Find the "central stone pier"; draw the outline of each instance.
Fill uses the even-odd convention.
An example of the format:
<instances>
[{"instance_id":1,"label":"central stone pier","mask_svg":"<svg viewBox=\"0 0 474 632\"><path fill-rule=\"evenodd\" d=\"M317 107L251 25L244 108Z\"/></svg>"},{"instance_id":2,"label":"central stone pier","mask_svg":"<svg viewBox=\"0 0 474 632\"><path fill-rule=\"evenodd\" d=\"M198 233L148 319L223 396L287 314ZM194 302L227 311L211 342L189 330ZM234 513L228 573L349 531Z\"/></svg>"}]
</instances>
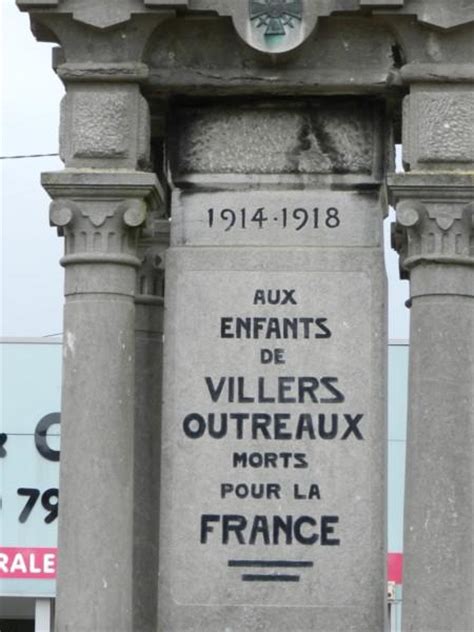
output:
<instances>
[{"instance_id":1,"label":"central stone pier","mask_svg":"<svg viewBox=\"0 0 474 632\"><path fill-rule=\"evenodd\" d=\"M253 631L372 631L384 629L385 591L385 417L386 293L382 246L382 224L385 206L379 195L385 159L384 105L375 99L323 97L298 102L281 100L184 105L174 110L169 141L172 196L171 246L166 255L165 371L162 435L162 469L160 549L159 630Z\"/></svg>"}]
</instances>

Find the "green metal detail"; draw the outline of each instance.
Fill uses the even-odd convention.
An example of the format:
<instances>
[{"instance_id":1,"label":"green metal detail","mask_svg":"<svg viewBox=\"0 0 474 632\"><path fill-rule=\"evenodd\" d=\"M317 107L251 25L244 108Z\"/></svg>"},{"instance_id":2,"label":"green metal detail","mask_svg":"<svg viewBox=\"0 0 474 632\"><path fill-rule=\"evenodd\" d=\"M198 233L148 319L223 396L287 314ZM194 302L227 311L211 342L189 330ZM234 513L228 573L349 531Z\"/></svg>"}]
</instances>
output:
<instances>
[{"instance_id":1,"label":"green metal detail","mask_svg":"<svg viewBox=\"0 0 474 632\"><path fill-rule=\"evenodd\" d=\"M279 36L286 35L287 29L294 28L294 20L301 21L303 13L302 0L250 0L249 4L250 20L254 22L257 28L265 27L265 36Z\"/></svg>"}]
</instances>

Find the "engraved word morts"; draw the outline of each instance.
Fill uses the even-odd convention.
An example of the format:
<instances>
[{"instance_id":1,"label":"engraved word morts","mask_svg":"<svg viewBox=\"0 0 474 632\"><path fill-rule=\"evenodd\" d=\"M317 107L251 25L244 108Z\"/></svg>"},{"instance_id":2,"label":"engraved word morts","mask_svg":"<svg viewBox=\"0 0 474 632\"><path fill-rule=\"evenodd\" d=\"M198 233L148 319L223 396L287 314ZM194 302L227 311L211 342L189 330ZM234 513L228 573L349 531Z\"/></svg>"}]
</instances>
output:
<instances>
[{"instance_id":1,"label":"engraved word morts","mask_svg":"<svg viewBox=\"0 0 474 632\"><path fill-rule=\"evenodd\" d=\"M382 630L384 606L384 412L385 284L381 245L382 212L378 188L381 150L379 136L382 114L377 103L355 99L342 110L339 100L323 99L292 108L264 105L177 109L170 148L173 183L171 245L166 257L165 373L162 446L162 507L159 608L160 630L194 630L196 620L202 630L358 630Z\"/></svg>"}]
</instances>

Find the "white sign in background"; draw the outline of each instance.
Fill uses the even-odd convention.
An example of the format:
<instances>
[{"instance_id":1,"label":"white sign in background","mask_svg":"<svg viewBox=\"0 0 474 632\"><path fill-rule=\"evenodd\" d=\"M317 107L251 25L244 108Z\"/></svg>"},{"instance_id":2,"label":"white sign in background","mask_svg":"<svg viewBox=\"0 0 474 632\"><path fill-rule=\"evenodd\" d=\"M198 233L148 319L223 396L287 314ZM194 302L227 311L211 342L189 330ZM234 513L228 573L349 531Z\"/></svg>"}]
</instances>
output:
<instances>
[{"instance_id":1,"label":"white sign in background","mask_svg":"<svg viewBox=\"0 0 474 632\"><path fill-rule=\"evenodd\" d=\"M61 362L61 347L60 343L26 342L20 343L2 342L0 346L2 370L2 402L0 432L1 445L0 454L0 596L50 597L55 595L55 551L57 543L57 528L60 428L59 421Z\"/></svg>"}]
</instances>

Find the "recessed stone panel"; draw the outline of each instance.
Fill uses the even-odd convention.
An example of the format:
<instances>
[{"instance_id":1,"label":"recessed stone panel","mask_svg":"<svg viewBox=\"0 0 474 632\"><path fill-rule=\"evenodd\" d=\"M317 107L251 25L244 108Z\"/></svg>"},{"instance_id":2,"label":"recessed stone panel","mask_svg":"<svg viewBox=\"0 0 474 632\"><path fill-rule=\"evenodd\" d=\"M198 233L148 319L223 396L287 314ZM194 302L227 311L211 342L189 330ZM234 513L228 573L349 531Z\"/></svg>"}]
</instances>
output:
<instances>
[{"instance_id":1,"label":"recessed stone panel","mask_svg":"<svg viewBox=\"0 0 474 632\"><path fill-rule=\"evenodd\" d=\"M134 85L84 85L79 83L70 87L62 102L61 113L61 156L68 166L80 166L92 164L96 167L118 166L123 167L147 166L149 158L149 116L147 103Z\"/></svg>"},{"instance_id":2,"label":"recessed stone panel","mask_svg":"<svg viewBox=\"0 0 474 632\"><path fill-rule=\"evenodd\" d=\"M167 308L163 426L162 503L160 598L161 630L286 630L382 630L384 575L383 531L384 517L384 298L383 265L376 249L289 248L267 247L172 248L167 255Z\"/></svg>"},{"instance_id":3,"label":"recessed stone panel","mask_svg":"<svg viewBox=\"0 0 474 632\"><path fill-rule=\"evenodd\" d=\"M177 178L193 174L362 174L367 178L372 175L379 160L381 151L375 131L377 123L381 126L381 109L376 103L365 100L322 99L312 101L310 105L302 104L289 107L283 103L266 106L224 106L201 108L181 108L175 119L176 142L170 145L172 166Z\"/></svg>"},{"instance_id":4,"label":"recessed stone panel","mask_svg":"<svg viewBox=\"0 0 474 632\"><path fill-rule=\"evenodd\" d=\"M474 159L474 137L473 133L474 107L474 95L470 88L453 88L444 86L442 90L431 87L420 89L415 88L411 95L405 99L404 110L404 117L403 144L407 146L406 160L414 167L416 163L471 163Z\"/></svg>"}]
</instances>

